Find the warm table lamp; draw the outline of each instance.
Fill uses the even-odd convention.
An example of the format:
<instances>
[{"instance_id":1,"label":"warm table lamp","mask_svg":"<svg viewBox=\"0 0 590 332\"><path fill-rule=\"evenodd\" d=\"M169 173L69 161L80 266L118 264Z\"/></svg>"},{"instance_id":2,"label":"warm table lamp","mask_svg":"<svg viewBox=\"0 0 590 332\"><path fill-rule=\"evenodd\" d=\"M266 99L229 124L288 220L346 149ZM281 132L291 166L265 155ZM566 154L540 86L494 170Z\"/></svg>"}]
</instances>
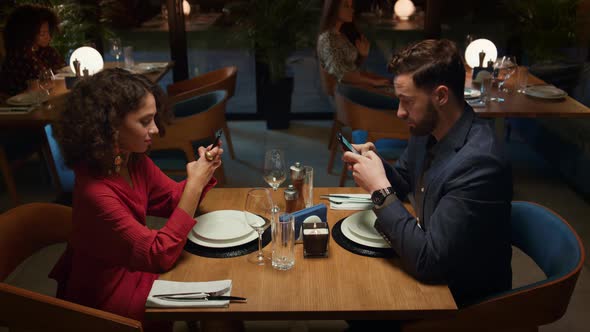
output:
<instances>
[{"instance_id":1,"label":"warm table lamp","mask_svg":"<svg viewBox=\"0 0 590 332\"><path fill-rule=\"evenodd\" d=\"M394 7L394 11L395 15L399 17L400 20L409 20L410 16L415 13L415 7L412 1L410 0L399 0L395 3Z\"/></svg>"},{"instance_id":2,"label":"warm table lamp","mask_svg":"<svg viewBox=\"0 0 590 332\"><path fill-rule=\"evenodd\" d=\"M184 0L182 3L183 14L186 16L189 16L191 11L191 7L188 1L186 0Z\"/></svg>"},{"instance_id":3,"label":"warm table lamp","mask_svg":"<svg viewBox=\"0 0 590 332\"><path fill-rule=\"evenodd\" d=\"M473 72L472 79L476 82L480 81L477 77L479 72L484 71L492 72L492 66L497 57L497 49L493 42L487 39L477 39L470 43L467 47L465 53L465 60L468 65L473 68Z\"/></svg>"},{"instance_id":4,"label":"warm table lamp","mask_svg":"<svg viewBox=\"0 0 590 332\"><path fill-rule=\"evenodd\" d=\"M102 57L100 53L95 49L91 47L85 46L77 49L71 54L70 59L70 67L72 71L78 75L84 73L84 69L88 71L88 75L92 75L102 70L104 66L104 62ZM75 62L79 63L79 68L77 72Z\"/></svg>"}]
</instances>

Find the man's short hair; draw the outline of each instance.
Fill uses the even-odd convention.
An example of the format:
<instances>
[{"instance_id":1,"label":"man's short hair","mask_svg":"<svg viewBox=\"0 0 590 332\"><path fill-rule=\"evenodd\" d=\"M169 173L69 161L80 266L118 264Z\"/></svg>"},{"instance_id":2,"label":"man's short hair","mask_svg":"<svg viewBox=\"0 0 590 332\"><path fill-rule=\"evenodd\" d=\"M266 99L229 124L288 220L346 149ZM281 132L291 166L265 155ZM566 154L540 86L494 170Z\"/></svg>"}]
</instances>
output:
<instances>
[{"instance_id":1,"label":"man's short hair","mask_svg":"<svg viewBox=\"0 0 590 332\"><path fill-rule=\"evenodd\" d=\"M413 81L416 87L427 91L431 91L439 85L443 85L447 86L459 101L463 101L464 88L465 82L465 68L464 63L457 47L454 42L444 39L440 40L425 40L409 46L399 51L397 54L393 55L388 65L388 70L395 75L408 74L412 75Z\"/></svg>"}]
</instances>

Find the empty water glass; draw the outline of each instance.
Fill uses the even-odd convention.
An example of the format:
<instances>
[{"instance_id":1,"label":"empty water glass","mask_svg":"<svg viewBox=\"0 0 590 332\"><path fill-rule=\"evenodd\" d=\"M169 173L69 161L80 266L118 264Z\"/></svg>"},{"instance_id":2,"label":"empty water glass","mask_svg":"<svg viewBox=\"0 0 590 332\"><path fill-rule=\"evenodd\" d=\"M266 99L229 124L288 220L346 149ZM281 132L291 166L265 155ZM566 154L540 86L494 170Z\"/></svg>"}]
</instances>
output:
<instances>
[{"instance_id":1,"label":"empty water glass","mask_svg":"<svg viewBox=\"0 0 590 332\"><path fill-rule=\"evenodd\" d=\"M133 47L131 46L127 46L125 47L124 48L124 64L125 68L130 68L134 67L135 63L134 62L133 51Z\"/></svg>"},{"instance_id":2,"label":"empty water glass","mask_svg":"<svg viewBox=\"0 0 590 332\"><path fill-rule=\"evenodd\" d=\"M492 79L491 77L486 77L482 79L482 80L480 88L481 95L480 97L482 102L485 103L489 102L491 97Z\"/></svg>"},{"instance_id":3,"label":"empty water glass","mask_svg":"<svg viewBox=\"0 0 590 332\"><path fill-rule=\"evenodd\" d=\"M287 270L292 268L295 263L295 240L294 217L292 214L282 213L272 225L272 267L278 270Z\"/></svg>"},{"instance_id":4,"label":"empty water glass","mask_svg":"<svg viewBox=\"0 0 590 332\"><path fill-rule=\"evenodd\" d=\"M526 87L527 89L528 79L528 68L524 67L519 67L518 71L517 82L517 92L521 93L525 93Z\"/></svg>"},{"instance_id":5,"label":"empty water glass","mask_svg":"<svg viewBox=\"0 0 590 332\"><path fill-rule=\"evenodd\" d=\"M305 209L313 206L313 168L310 166L304 166L303 169L304 178L303 179L303 183L300 195L302 195Z\"/></svg>"}]
</instances>

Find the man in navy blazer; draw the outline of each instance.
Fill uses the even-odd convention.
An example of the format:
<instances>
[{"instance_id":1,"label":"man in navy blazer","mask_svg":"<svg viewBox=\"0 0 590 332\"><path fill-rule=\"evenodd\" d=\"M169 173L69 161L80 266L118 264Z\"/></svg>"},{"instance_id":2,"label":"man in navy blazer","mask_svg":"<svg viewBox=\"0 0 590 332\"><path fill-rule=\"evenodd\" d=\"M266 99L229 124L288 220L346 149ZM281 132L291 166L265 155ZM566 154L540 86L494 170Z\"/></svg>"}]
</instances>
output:
<instances>
[{"instance_id":1,"label":"man in navy blazer","mask_svg":"<svg viewBox=\"0 0 590 332\"><path fill-rule=\"evenodd\" d=\"M463 95L465 76L464 64L455 44L447 40L426 40L406 48L392 58L388 68L395 74L394 85L400 103L397 116L407 121L411 134L407 149L393 167L386 163L376 154L374 145L370 143L354 146L362 154L344 153L343 160L348 163L357 184L372 194L377 218L375 227L390 243L401 259L404 269L421 282L448 284L458 306L462 307L480 300L488 296L511 288L511 260L510 215L512 195L512 178L510 165L505 158L500 141L488 121L479 119L464 101ZM402 203L407 198L413 203L416 217L409 213Z\"/></svg>"}]
</instances>

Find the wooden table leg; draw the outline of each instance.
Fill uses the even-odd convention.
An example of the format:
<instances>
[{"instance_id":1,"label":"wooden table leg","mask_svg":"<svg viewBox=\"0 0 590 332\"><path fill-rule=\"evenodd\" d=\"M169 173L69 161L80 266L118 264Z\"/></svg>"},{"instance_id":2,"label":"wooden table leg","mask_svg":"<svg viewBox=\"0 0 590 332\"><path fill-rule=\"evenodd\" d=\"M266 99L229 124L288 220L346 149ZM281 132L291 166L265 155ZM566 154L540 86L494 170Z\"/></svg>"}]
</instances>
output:
<instances>
[{"instance_id":1,"label":"wooden table leg","mask_svg":"<svg viewBox=\"0 0 590 332\"><path fill-rule=\"evenodd\" d=\"M11 168L9 163L3 146L0 144L0 170L4 179L9 197L11 200L12 206L17 206L20 202L20 198L17 193L14 179Z\"/></svg>"}]
</instances>

